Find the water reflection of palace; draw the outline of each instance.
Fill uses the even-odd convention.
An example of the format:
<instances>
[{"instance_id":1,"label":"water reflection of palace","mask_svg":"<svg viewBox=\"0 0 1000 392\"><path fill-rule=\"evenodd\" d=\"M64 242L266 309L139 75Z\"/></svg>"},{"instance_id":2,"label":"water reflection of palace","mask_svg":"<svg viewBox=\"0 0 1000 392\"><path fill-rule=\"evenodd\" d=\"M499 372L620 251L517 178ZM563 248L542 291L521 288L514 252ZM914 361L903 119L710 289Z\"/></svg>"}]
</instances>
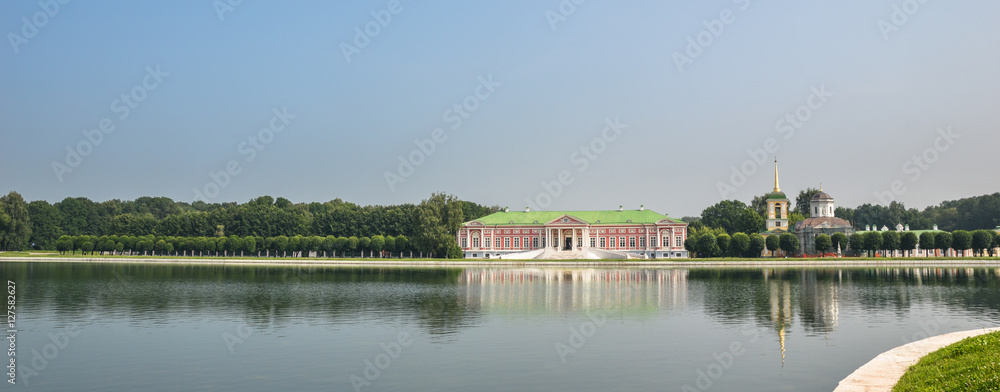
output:
<instances>
[{"instance_id":1,"label":"water reflection of palace","mask_svg":"<svg viewBox=\"0 0 1000 392\"><path fill-rule=\"evenodd\" d=\"M511 310L535 312L549 312L554 310L560 312L592 311L613 309L627 313L632 312L640 313L657 309L667 309L687 306L687 270L622 269L618 270L592 269L560 269L526 268L522 269L467 269L458 278L459 287L467 300L486 310L500 311Z\"/></svg>"}]
</instances>

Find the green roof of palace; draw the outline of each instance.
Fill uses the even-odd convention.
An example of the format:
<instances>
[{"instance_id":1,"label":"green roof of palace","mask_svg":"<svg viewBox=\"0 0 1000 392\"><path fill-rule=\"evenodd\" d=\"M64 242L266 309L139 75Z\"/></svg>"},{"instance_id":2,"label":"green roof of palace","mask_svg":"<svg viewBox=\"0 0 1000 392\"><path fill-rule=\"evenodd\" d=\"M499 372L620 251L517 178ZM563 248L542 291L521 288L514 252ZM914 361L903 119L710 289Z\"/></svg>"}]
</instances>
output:
<instances>
[{"instance_id":1,"label":"green roof of palace","mask_svg":"<svg viewBox=\"0 0 1000 392\"><path fill-rule=\"evenodd\" d=\"M523 211L499 212L473 220L486 225L530 225L535 224L542 225L566 215L592 224L653 224L661 220L666 219L676 223L682 223L682 221L650 210L626 210L622 211L614 210L606 210L602 211L535 211L527 212Z\"/></svg>"}]
</instances>

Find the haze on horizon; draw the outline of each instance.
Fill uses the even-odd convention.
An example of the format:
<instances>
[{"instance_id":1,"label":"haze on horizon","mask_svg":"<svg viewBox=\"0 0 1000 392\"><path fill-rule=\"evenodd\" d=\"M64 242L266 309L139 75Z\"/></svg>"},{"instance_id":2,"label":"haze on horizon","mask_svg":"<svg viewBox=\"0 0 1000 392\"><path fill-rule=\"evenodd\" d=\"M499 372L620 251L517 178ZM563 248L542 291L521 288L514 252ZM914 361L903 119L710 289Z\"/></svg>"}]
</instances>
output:
<instances>
[{"instance_id":1,"label":"haze on horizon","mask_svg":"<svg viewBox=\"0 0 1000 392\"><path fill-rule=\"evenodd\" d=\"M750 200L773 189L773 160L779 159L781 187L792 198L805 188L822 186L844 207L880 202L877 192L919 209L942 201L998 192L992 165L1000 145L1000 50L1000 3L988 1L853 0L833 2L722 0L687 2L563 0L486 2L369 1L341 2L178 1L174 2L66 2L46 0L0 3L0 30L6 39L0 57L0 192L18 191L29 201L84 196L98 201L162 195L180 201L243 202L264 194L299 202L326 201L337 198L361 204L415 203L440 190L482 204L537 209L589 210L645 207L676 217L695 214L723 199Z\"/></svg>"}]
</instances>

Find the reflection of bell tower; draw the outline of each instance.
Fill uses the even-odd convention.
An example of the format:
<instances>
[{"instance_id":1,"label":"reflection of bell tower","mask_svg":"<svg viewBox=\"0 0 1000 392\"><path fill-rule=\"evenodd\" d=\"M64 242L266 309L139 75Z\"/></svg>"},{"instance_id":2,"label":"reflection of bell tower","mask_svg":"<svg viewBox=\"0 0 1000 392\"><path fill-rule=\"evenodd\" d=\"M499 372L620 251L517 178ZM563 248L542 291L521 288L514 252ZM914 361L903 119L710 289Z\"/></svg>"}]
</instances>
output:
<instances>
[{"instance_id":1,"label":"reflection of bell tower","mask_svg":"<svg viewBox=\"0 0 1000 392\"><path fill-rule=\"evenodd\" d=\"M775 157L775 165L774 188L771 194L768 195L767 202L767 231L779 230L788 231L788 209L789 201L785 194L780 190L778 178L777 160Z\"/></svg>"},{"instance_id":2,"label":"reflection of bell tower","mask_svg":"<svg viewBox=\"0 0 1000 392\"><path fill-rule=\"evenodd\" d=\"M782 362L782 367L784 366L785 358L786 329L792 325L791 292L790 283L786 281L777 281L770 284L770 300L771 320L778 335Z\"/></svg>"}]
</instances>

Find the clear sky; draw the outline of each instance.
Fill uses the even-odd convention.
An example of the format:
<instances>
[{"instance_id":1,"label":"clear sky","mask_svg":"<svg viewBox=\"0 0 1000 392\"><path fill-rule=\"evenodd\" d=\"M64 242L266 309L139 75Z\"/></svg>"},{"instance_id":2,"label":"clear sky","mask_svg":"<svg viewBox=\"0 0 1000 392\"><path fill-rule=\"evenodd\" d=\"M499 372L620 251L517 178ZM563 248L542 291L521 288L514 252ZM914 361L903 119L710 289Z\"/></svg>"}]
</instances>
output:
<instances>
[{"instance_id":1,"label":"clear sky","mask_svg":"<svg viewBox=\"0 0 1000 392\"><path fill-rule=\"evenodd\" d=\"M361 204L415 203L439 190L482 204L541 209L602 209L647 207L677 217L694 214L725 198L747 201L773 188L773 159L778 155L782 189L791 195L821 184L843 207L898 199L917 209L946 200L995 192L1000 118L1000 1L847 0L837 1L519 1L251 1L42 1L0 1L0 31L6 37L0 51L0 193L16 190L30 200L85 196L98 201L163 195L177 200L246 201L258 195L283 196L295 202L327 201L338 197Z\"/></svg>"}]
</instances>

